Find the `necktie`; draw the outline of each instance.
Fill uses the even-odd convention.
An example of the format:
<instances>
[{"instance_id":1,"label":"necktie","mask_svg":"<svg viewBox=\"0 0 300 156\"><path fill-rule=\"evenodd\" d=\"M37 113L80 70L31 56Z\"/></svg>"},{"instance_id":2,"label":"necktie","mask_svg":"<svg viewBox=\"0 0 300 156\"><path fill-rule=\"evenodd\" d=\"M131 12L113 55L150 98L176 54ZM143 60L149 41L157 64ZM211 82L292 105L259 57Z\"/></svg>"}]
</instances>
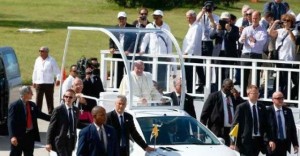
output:
<instances>
[{"instance_id":1,"label":"necktie","mask_svg":"<svg viewBox=\"0 0 300 156\"><path fill-rule=\"evenodd\" d=\"M180 101L181 97L180 95L177 97L178 105L180 105Z\"/></svg>"},{"instance_id":2,"label":"necktie","mask_svg":"<svg viewBox=\"0 0 300 156\"><path fill-rule=\"evenodd\" d=\"M253 105L252 107L253 115L253 119L254 133L256 136L258 133L258 125L257 116L256 105Z\"/></svg>"},{"instance_id":3,"label":"necktie","mask_svg":"<svg viewBox=\"0 0 300 156\"><path fill-rule=\"evenodd\" d=\"M98 134L99 132L99 136L102 148L104 149L105 152L106 150L105 146L106 148L104 137L105 137L103 131L102 127L100 127L99 130Z\"/></svg>"},{"instance_id":4,"label":"necktie","mask_svg":"<svg viewBox=\"0 0 300 156\"><path fill-rule=\"evenodd\" d=\"M69 110L69 129L70 135L73 135L74 130L73 129L74 127L72 113L72 108L67 109Z\"/></svg>"},{"instance_id":5,"label":"necktie","mask_svg":"<svg viewBox=\"0 0 300 156\"><path fill-rule=\"evenodd\" d=\"M281 110L277 110L277 114L278 126L278 130L279 134L278 139L283 140L284 138L283 130L283 126L280 113Z\"/></svg>"},{"instance_id":6,"label":"necktie","mask_svg":"<svg viewBox=\"0 0 300 156\"><path fill-rule=\"evenodd\" d=\"M26 121L26 127L27 129L31 129L32 127L32 119L30 107L30 103L28 102L26 102L26 117L27 121L26 119L27 123Z\"/></svg>"},{"instance_id":7,"label":"necktie","mask_svg":"<svg viewBox=\"0 0 300 156\"><path fill-rule=\"evenodd\" d=\"M229 97L227 97L226 100L227 105L228 119L228 123L231 124L232 124L232 117L233 119L231 109L231 105Z\"/></svg>"},{"instance_id":8,"label":"necktie","mask_svg":"<svg viewBox=\"0 0 300 156\"><path fill-rule=\"evenodd\" d=\"M121 145L122 147L126 146L126 141L125 137L126 139L125 134L125 127L124 122L122 114L120 117L121 125L121 130L122 134L121 139Z\"/></svg>"}]
</instances>

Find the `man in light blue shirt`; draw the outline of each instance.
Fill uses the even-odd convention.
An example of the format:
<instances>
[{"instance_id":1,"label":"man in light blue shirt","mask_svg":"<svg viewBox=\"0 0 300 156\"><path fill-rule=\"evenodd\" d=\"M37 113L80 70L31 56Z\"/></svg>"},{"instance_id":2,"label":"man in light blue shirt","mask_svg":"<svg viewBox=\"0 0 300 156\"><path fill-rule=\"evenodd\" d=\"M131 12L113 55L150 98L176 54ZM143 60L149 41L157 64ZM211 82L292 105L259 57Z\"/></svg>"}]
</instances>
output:
<instances>
[{"instance_id":1,"label":"man in light blue shirt","mask_svg":"<svg viewBox=\"0 0 300 156\"><path fill-rule=\"evenodd\" d=\"M243 58L262 59L262 55L264 46L267 40L268 35L266 29L259 25L259 22L261 18L261 13L258 11L254 11L252 14L252 25L249 26L243 29L241 36L240 34L239 42L243 44L242 54L241 57ZM250 70L248 69L244 69L244 81L243 79L244 85L244 94L242 95L246 95L246 89L248 85L247 83L250 72ZM256 84L259 85L260 71L258 70L256 74ZM251 66L251 62L243 62L242 65L247 66ZM260 64L256 65L259 66L259 65Z\"/></svg>"}]
</instances>

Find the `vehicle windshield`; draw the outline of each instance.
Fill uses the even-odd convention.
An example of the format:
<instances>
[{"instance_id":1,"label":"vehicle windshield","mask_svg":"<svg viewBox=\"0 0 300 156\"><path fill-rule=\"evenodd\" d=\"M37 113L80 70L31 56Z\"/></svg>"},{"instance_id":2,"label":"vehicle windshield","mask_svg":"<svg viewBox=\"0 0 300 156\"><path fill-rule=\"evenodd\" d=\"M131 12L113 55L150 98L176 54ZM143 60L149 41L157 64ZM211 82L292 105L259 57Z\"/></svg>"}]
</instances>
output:
<instances>
[{"instance_id":1,"label":"vehicle windshield","mask_svg":"<svg viewBox=\"0 0 300 156\"><path fill-rule=\"evenodd\" d=\"M193 145L191 144L198 145L219 145L221 144L219 140L205 127L196 121L194 118L185 116L160 116L156 117L144 117L136 118L140 126L146 141L150 145ZM155 138L154 134L156 125L158 132L158 136Z\"/></svg>"}]
</instances>

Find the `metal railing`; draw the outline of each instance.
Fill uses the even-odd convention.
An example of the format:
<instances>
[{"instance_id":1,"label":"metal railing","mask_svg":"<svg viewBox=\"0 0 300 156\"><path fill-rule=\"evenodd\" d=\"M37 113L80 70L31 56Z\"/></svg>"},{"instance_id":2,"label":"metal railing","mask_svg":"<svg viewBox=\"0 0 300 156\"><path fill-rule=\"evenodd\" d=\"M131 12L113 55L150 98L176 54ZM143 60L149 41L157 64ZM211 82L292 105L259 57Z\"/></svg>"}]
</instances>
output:
<instances>
[{"instance_id":1,"label":"metal railing","mask_svg":"<svg viewBox=\"0 0 300 156\"><path fill-rule=\"evenodd\" d=\"M244 74L244 69L249 69L251 74L251 79L250 84L256 84L256 78L257 74L261 74L262 72L258 73L257 71L263 71L260 82L264 79L264 83L260 85L260 93L261 95L260 100L267 101L271 101L272 92L280 90L280 77L278 76L280 72L285 71L288 73L287 88L287 96L284 102L298 104L299 102L300 93L299 91L296 99L291 99L291 90L293 85L294 85L291 79L292 74L299 74L300 70L299 71L300 62L292 61L283 61L273 60L255 59L235 58L219 57L191 56L183 56L183 58L201 59L204 63L203 64L191 63L185 63L184 66L193 66L193 72L188 74L193 77L193 90L190 94L197 97L202 97L205 99L207 95L213 91L221 89L222 80L221 76L221 72L223 68L229 68L229 78L234 80L236 73L237 69L240 69L240 85L234 87L240 87L241 97L247 99L247 96L243 94L244 86L245 82L243 82ZM117 62L124 61L121 59L111 58L111 55L108 50L100 50L101 60L101 78L103 82L105 88L109 91L117 91L119 86L116 86L116 82L117 82L115 78L118 70L116 64ZM180 65L179 61L173 61L169 62L163 61L158 61L158 58L162 58L179 59L179 55L156 55L144 54L143 57L152 58L143 62L146 64L156 66L159 64L163 64L167 65L167 74L169 77L167 83L167 87L165 91L168 92L172 91L172 76L171 78L172 73L171 69L174 67L178 69L176 75L180 77ZM199 93L195 91L197 84L196 67L203 67L205 72L206 82L203 93ZM297 67L295 68L276 68L273 64L289 64ZM220 64L219 61L233 61L238 63L234 65ZM152 68L151 72L153 76L153 80L156 80L157 68ZM251 66L246 66L238 65L242 62L251 62ZM276 78L276 84L273 84L274 80L273 74ZM300 79L298 78L298 84L300 84ZM130 59L128 62L130 66L131 64ZM261 64L261 66L257 66ZM272 86L274 85L274 89Z\"/></svg>"}]
</instances>

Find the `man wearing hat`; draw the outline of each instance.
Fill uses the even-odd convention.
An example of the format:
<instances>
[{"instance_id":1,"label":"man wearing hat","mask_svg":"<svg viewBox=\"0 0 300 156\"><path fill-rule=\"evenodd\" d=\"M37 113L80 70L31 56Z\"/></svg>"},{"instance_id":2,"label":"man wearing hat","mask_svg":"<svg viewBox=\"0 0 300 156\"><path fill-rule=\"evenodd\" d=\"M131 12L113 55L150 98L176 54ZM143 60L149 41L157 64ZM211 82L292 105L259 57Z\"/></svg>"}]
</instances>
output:
<instances>
[{"instance_id":1,"label":"man wearing hat","mask_svg":"<svg viewBox=\"0 0 300 156\"><path fill-rule=\"evenodd\" d=\"M60 70L54 58L49 55L49 48L45 46L43 46L39 49L39 53L40 55L35 61L35 63L32 78L32 82L33 86L36 90L36 94L37 94L36 98L36 102L39 109L42 110L43 99L44 93L45 95L48 108L48 113L51 114L54 108L53 102L54 86L55 76L56 78L56 83L55 81L56 86L59 86L60 82Z\"/></svg>"},{"instance_id":2,"label":"man wearing hat","mask_svg":"<svg viewBox=\"0 0 300 156\"><path fill-rule=\"evenodd\" d=\"M237 45L236 44L239 38L239 28L234 25L230 24L230 16L229 12L223 12L218 23L210 33L210 37L211 39L215 39L215 43L214 52L217 56L224 57L238 57L237 49ZM222 80L229 78L229 74L230 72L229 68L222 68L222 71L221 76ZM222 61L219 63L229 65L234 65L234 61Z\"/></svg>"},{"instance_id":3,"label":"man wearing hat","mask_svg":"<svg viewBox=\"0 0 300 156\"><path fill-rule=\"evenodd\" d=\"M214 1L206 1L204 4L204 6L197 16L197 21L200 22L200 23L202 27L202 56L212 56L213 48L213 42L210 38L209 34L210 32L216 25L219 21L219 16L218 16L212 13L215 9L216 8L213 2ZM206 84L205 77L201 79L199 81L200 86L197 90L197 91L202 92L203 90L203 86Z\"/></svg>"},{"instance_id":4,"label":"man wearing hat","mask_svg":"<svg viewBox=\"0 0 300 156\"><path fill-rule=\"evenodd\" d=\"M140 54L142 55L145 51L148 46L148 50L149 54L156 55L161 55L172 54L172 42L170 38L165 33L158 31L159 32L147 33L144 37L141 46ZM169 26L168 25L168 24L163 21L163 15L164 17L163 11L159 10L155 10L153 14L152 13L154 21L146 26L146 28L155 29L162 29L166 30L170 32L171 31ZM158 85L164 89L166 88L167 76L167 66L162 64L158 64L158 70L159 72L157 76L157 81ZM165 58L161 57L157 60L160 61L172 61L168 58Z\"/></svg>"},{"instance_id":5,"label":"man wearing hat","mask_svg":"<svg viewBox=\"0 0 300 156\"><path fill-rule=\"evenodd\" d=\"M126 55L133 52L134 48L135 40L135 35L132 33L126 33L123 31L121 32L113 32L113 33L120 42ZM118 25L116 25L116 27L122 29L130 27L136 27L132 25L127 23L127 14L124 12L119 12L117 16L118 20ZM115 52L120 50L118 48L112 39L110 39L109 42L109 49L111 54L113 54L113 58L122 58L120 53L115 53ZM117 65L117 77L116 75L117 81L117 87L120 85L122 78L124 74L123 70L124 66L124 63L122 62L118 62Z\"/></svg>"}]
</instances>

